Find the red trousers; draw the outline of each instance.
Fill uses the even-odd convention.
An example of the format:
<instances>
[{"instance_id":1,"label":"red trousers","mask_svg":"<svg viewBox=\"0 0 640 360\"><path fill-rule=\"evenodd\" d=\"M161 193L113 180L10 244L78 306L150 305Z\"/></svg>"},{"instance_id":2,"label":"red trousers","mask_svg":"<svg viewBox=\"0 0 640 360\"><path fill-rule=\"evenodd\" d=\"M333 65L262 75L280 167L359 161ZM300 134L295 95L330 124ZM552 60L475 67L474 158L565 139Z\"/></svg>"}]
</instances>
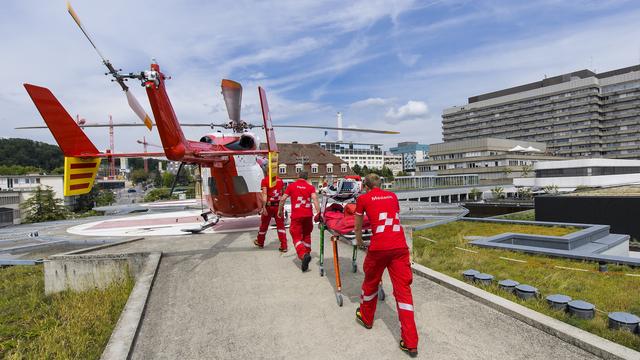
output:
<instances>
[{"instance_id":1,"label":"red trousers","mask_svg":"<svg viewBox=\"0 0 640 360\"><path fill-rule=\"evenodd\" d=\"M275 218L275 222L276 224L278 237L280 241L280 249L287 249L287 243L285 226L284 221L284 217L277 217L278 210L278 206L276 205L274 206L266 206L266 214L261 214L261 222L257 238L257 241L260 246L264 246L266 232L270 224L272 218Z\"/></svg>"},{"instance_id":2,"label":"red trousers","mask_svg":"<svg viewBox=\"0 0 640 360\"><path fill-rule=\"evenodd\" d=\"M304 255L311 252L311 234L313 230L313 217L303 217L301 218L292 218L290 224L290 232L295 249L299 258L302 259Z\"/></svg>"},{"instance_id":3,"label":"red trousers","mask_svg":"<svg viewBox=\"0 0 640 360\"><path fill-rule=\"evenodd\" d=\"M409 251L405 248L399 248L390 250L368 251L363 265L363 269L365 276L362 286L361 301L360 310L364 323L371 326L373 325L377 302L378 289L384 270L387 269L393 286L393 292L396 302L401 330L401 336L408 348L417 348L418 342L418 336L414 319L414 313L411 289L412 279L412 274L410 263Z\"/></svg>"}]
</instances>

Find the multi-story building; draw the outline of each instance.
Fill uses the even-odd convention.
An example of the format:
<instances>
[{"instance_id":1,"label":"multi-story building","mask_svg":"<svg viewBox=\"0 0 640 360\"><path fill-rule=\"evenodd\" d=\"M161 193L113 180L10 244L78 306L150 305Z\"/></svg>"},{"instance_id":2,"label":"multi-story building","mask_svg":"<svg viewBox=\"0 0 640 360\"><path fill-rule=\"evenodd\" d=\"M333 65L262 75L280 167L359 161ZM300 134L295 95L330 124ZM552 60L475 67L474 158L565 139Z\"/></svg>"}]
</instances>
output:
<instances>
[{"instance_id":1,"label":"multi-story building","mask_svg":"<svg viewBox=\"0 0 640 360\"><path fill-rule=\"evenodd\" d=\"M416 142L401 142L395 147L390 148L390 152L402 156L402 171L408 172L412 172L416 170L416 163L419 162L426 161L428 158L429 149L429 145L419 144Z\"/></svg>"},{"instance_id":2,"label":"multi-story building","mask_svg":"<svg viewBox=\"0 0 640 360\"><path fill-rule=\"evenodd\" d=\"M278 143L278 158L279 164L278 173L279 177L286 181L296 179L301 171L307 171L309 175L309 182L316 187L317 187L325 182L330 183L337 179L345 176L354 174L350 168L348 163L333 155L316 144L302 144L296 142L292 143ZM266 144L262 144L262 148L266 148Z\"/></svg>"},{"instance_id":3,"label":"multi-story building","mask_svg":"<svg viewBox=\"0 0 640 360\"><path fill-rule=\"evenodd\" d=\"M0 227L19 223L21 215L20 208L20 193L15 191L0 191Z\"/></svg>"},{"instance_id":4,"label":"multi-story building","mask_svg":"<svg viewBox=\"0 0 640 360\"><path fill-rule=\"evenodd\" d=\"M0 175L0 223L7 224L11 222L19 224L23 215L20 210L20 205L30 198L35 190L42 186L47 186L52 188L55 198L64 199L68 206L70 198L65 198L63 194L64 190L63 185L63 175L51 175L30 174L26 175Z\"/></svg>"},{"instance_id":5,"label":"multi-story building","mask_svg":"<svg viewBox=\"0 0 640 360\"><path fill-rule=\"evenodd\" d=\"M371 144L361 143L343 142L339 141L337 142L319 142L315 143L325 150L343 160L351 167L358 165L362 167L381 169L384 164L384 156L381 144Z\"/></svg>"},{"instance_id":6,"label":"multi-story building","mask_svg":"<svg viewBox=\"0 0 640 360\"><path fill-rule=\"evenodd\" d=\"M395 177L399 172L403 171L403 156L399 154L394 154L390 152L385 152L384 157L383 166L389 168L392 172Z\"/></svg>"},{"instance_id":7,"label":"multi-story building","mask_svg":"<svg viewBox=\"0 0 640 360\"><path fill-rule=\"evenodd\" d=\"M534 169L535 177L514 179L514 186L539 188L550 187L557 187L557 191L571 191L579 187L606 187L617 186L640 183L640 160L608 159L603 159L580 159L546 162L548 161L542 161L535 164Z\"/></svg>"},{"instance_id":8,"label":"multi-story building","mask_svg":"<svg viewBox=\"0 0 640 360\"><path fill-rule=\"evenodd\" d=\"M578 156L624 158L640 158L640 65L600 73L595 73L589 70L583 70L548 78L535 82L468 98L468 104L445 109L442 116L443 140L447 142L492 137L542 142L546 143L550 152L559 156L574 157Z\"/></svg>"},{"instance_id":9,"label":"multi-story building","mask_svg":"<svg viewBox=\"0 0 640 360\"><path fill-rule=\"evenodd\" d=\"M181 162L177 161L168 161L166 167L166 171L172 174L177 174Z\"/></svg>"},{"instance_id":10,"label":"multi-story building","mask_svg":"<svg viewBox=\"0 0 640 360\"><path fill-rule=\"evenodd\" d=\"M560 159L546 153L547 146L543 143L491 138L484 138L462 141L452 141L430 145L429 160L417 164L418 172L423 173L431 173L435 172L439 175L459 175L478 174L480 185L503 184L513 184L513 178L532 176L534 163L540 160L556 160Z\"/></svg>"}]
</instances>

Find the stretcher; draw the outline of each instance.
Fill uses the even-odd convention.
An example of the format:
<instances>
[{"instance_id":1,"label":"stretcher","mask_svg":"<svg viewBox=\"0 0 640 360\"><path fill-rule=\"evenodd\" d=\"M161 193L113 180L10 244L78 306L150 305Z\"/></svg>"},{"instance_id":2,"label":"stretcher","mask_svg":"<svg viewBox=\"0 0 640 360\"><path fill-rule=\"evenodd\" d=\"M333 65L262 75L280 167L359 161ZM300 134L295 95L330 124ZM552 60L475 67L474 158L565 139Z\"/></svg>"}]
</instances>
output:
<instances>
[{"instance_id":1,"label":"stretcher","mask_svg":"<svg viewBox=\"0 0 640 360\"><path fill-rule=\"evenodd\" d=\"M358 247L355 235L354 226L354 218L355 202L360 190L360 184L354 179L342 179L334 186L324 188L322 192L321 211L318 221L320 233L320 243L319 266L320 276L324 276L324 254L325 232L329 232L333 255L333 262L336 285L335 295L338 306L343 306L343 301L340 266L339 261L338 246L337 242L340 241L352 245L352 253L351 272L356 273L358 269L357 260ZM363 221L362 234L365 249L369 246L372 234L371 226L366 216ZM380 283L378 298L383 301L385 297L385 293Z\"/></svg>"}]
</instances>

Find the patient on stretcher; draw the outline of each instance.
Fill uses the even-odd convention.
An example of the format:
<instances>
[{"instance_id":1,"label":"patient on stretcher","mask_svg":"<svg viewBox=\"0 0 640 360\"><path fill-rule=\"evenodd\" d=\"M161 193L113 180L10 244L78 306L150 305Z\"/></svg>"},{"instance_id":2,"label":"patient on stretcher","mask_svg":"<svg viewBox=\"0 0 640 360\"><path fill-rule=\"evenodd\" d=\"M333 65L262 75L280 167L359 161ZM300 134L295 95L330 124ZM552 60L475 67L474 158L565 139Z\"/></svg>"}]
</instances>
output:
<instances>
[{"instance_id":1,"label":"patient on stretcher","mask_svg":"<svg viewBox=\"0 0 640 360\"><path fill-rule=\"evenodd\" d=\"M324 224L330 229L342 235L354 233L354 229L355 219L354 215L356 204L352 203L345 204L344 206L338 203L333 203L326 207L323 216ZM363 221L363 230L370 229L370 223L365 214Z\"/></svg>"}]
</instances>

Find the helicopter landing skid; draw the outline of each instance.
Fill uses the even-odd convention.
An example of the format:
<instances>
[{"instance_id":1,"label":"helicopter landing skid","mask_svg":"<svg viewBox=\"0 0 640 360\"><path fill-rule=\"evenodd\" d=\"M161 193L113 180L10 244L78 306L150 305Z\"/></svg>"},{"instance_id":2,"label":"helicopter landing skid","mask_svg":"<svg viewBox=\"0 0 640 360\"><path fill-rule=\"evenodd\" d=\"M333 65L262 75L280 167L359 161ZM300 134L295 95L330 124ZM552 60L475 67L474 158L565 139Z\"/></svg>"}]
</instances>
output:
<instances>
[{"instance_id":1,"label":"helicopter landing skid","mask_svg":"<svg viewBox=\"0 0 640 360\"><path fill-rule=\"evenodd\" d=\"M199 227L200 228L185 229L181 229L181 231L186 232L188 232L194 234L198 234L207 229L214 226L219 222L220 218L220 216L215 216L215 217L211 219L207 219L207 222Z\"/></svg>"}]
</instances>

